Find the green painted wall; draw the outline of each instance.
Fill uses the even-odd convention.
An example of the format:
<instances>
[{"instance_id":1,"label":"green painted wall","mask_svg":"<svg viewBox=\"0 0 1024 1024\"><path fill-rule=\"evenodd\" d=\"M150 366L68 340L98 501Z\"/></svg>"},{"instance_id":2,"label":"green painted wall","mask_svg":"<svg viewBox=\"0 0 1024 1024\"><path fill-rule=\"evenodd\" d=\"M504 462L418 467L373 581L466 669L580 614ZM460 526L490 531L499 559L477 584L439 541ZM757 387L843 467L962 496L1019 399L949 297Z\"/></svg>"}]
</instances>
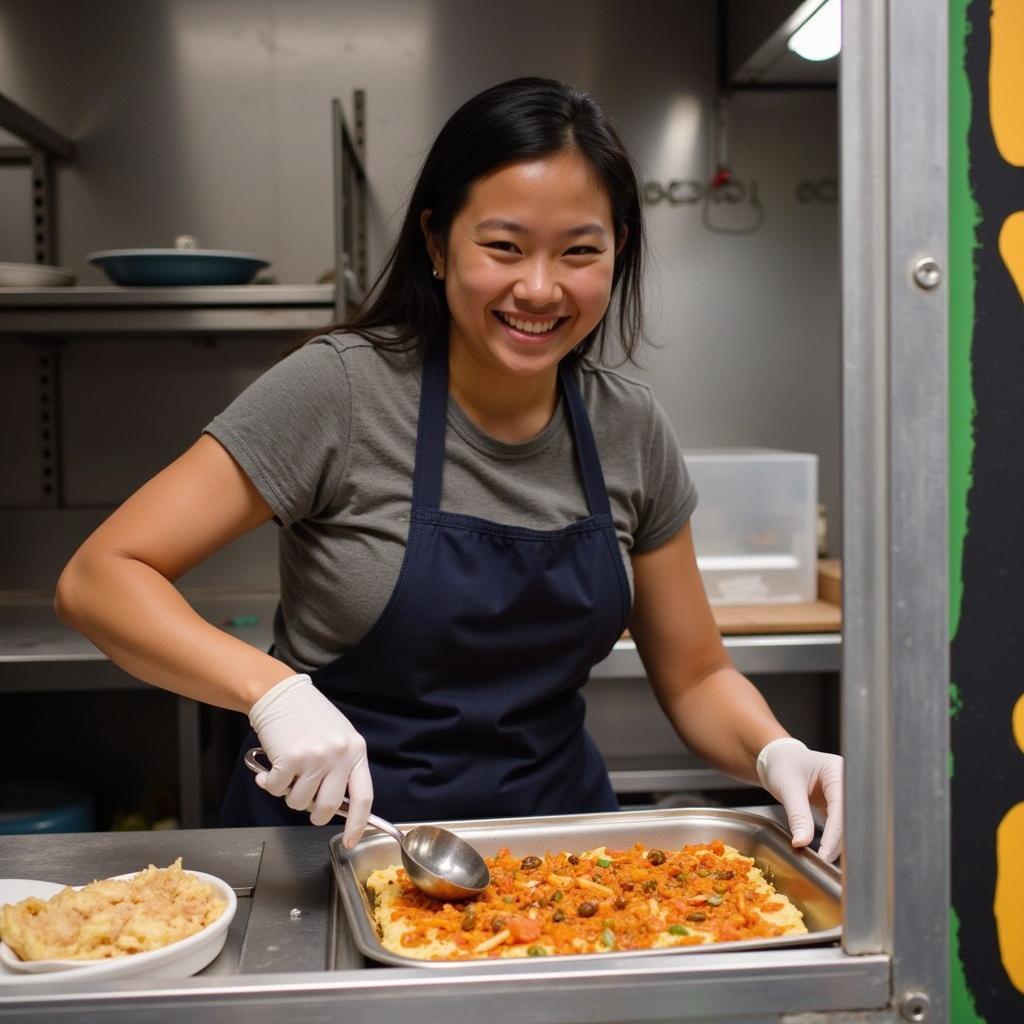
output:
<instances>
[{"instance_id":1,"label":"green painted wall","mask_svg":"<svg viewBox=\"0 0 1024 1024\"><path fill-rule=\"evenodd\" d=\"M965 66L966 40L969 29L967 10L969 0L950 0L949 93L949 261L950 265L949 354L949 572L949 639L955 638L960 617L962 594L962 555L967 526L967 498L971 477L973 398L970 357L974 315L974 254L976 247L975 227L980 217L969 186L969 132L971 116L971 89ZM960 926L956 912L951 907L950 1021L954 1024L984 1024L968 987L960 954ZM955 681L951 685L951 714L957 714L962 703ZM950 774L955 769L951 755Z\"/></svg>"}]
</instances>

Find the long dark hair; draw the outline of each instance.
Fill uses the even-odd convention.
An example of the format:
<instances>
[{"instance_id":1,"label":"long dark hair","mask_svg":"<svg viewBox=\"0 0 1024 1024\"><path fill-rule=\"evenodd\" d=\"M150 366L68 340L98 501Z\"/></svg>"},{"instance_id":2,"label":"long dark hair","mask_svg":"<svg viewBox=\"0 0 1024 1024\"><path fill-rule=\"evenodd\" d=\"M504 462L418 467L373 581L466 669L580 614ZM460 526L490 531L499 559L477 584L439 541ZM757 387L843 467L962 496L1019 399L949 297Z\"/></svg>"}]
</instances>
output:
<instances>
[{"instance_id":1,"label":"long dark hair","mask_svg":"<svg viewBox=\"0 0 1024 1024\"><path fill-rule=\"evenodd\" d=\"M354 333L386 348L414 348L448 334L449 314L442 284L435 280L420 224L421 211L432 210L429 227L436 236L447 240L452 221L466 201L471 187L478 178L505 165L573 149L587 160L607 189L611 202L616 243L626 234L613 269L612 302L617 301L619 341L626 359L631 361L643 335L642 272L644 245L640 195L635 168L607 114L590 95L555 80L526 76L496 85L467 100L447 121L429 151L412 194L398 238L361 309L332 329ZM593 351L598 360L604 356L608 313L576 349L583 356Z\"/></svg>"}]
</instances>

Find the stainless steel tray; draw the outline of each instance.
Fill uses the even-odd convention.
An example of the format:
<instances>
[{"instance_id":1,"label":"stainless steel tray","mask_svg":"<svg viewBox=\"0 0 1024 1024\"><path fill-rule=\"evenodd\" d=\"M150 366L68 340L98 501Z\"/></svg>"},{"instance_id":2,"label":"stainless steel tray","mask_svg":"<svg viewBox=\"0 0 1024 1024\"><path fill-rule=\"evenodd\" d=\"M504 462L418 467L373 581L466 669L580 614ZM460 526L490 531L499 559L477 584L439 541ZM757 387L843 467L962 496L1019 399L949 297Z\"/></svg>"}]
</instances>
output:
<instances>
[{"instance_id":1,"label":"stainless steel tray","mask_svg":"<svg viewBox=\"0 0 1024 1024\"><path fill-rule=\"evenodd\" d=\"M562 955L552 960L593 962L603 957L643 957L774 948L838 942L841 933L841 877L839 871L810 851L793 849L788 834L773 820L751 812L726 809L682 808L597 814L449 822L441 823L469 841L485 856L493 856L504 845L516 856L562 850L580 851L603 845L622 848L639 841L650 847L675 847L719 839L753 859L768 879L802 911L808 934L665 949ZM352 852L343 847L340 833L329 842L330 857L338 892L352 937L362 954L376 961L396 966L435 968L483 966L490 970L521 962L511 958L463 961L422 961L383 949L372 916L372 906L365 888L365 881L374 870L401 862L397 842L382 834L366 836Z\"/></svg>"}]
</instances>

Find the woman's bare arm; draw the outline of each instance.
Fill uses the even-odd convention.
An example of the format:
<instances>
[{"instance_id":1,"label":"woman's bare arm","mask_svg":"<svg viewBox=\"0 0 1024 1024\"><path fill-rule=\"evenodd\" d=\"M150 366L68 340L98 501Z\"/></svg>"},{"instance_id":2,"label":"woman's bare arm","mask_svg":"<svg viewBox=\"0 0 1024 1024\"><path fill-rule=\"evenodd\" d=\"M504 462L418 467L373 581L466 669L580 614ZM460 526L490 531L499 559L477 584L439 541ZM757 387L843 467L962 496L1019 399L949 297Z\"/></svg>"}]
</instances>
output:
<instances>
[{"instance_id":1,"label":"woman's bare arm","mask_svg":"<svg viewBox=\"0 0 1024 1024\"><path fill-rule=\"evenodd\" d=\"M204 702L244 712L269 688L295 671L289 666L213 626L195 612L172 583L183 574L243 534L270 520L271 509L227 451L214 439L204 434L191 448L129 498L79 548L58 580L54 609L62 620L85 635L125 671L147 682Z\"/></svg>"},{"instance_id":2,"label":"woman's bare arm","mask_svg":"<svg viewBox=\"0 0 1024 1024\"><path fill-rule=\"evenodd\" d=\"M635 594L631 631L658 701L686 745L725 773L749 782L757 782L755 764L759 752L770 741L787 735L754 685L734 668L721 640L704 592L695 557L691 530L689 523L670 540L653 551L632 556Z\"/></svg>"}]
</instances>

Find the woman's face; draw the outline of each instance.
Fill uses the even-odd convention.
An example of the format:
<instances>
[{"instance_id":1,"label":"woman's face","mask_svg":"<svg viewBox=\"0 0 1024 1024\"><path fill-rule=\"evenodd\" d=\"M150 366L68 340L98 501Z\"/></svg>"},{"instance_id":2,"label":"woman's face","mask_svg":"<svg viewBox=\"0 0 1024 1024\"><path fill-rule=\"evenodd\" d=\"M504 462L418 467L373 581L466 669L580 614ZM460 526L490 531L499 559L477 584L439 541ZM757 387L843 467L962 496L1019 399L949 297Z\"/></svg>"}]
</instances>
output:
<instances>
[{"instance_id":1,"label":"woman's face","mask_svg":"<svg viewBox=\"0 0 1024 1024\"><path fill-rule=\"evenodd\" d=\"M520 376L553 373L558 361L583 340L602 318L610 301L616 247L609 194L584 159L571 149L546 157L512 164L478 179L470 189L468 200L452 222L445 249L435 239L428 242L431 258L443 279L450 316L450 346L454 358L471 359L489 370Z\"/></svg>"}]
</instances>

